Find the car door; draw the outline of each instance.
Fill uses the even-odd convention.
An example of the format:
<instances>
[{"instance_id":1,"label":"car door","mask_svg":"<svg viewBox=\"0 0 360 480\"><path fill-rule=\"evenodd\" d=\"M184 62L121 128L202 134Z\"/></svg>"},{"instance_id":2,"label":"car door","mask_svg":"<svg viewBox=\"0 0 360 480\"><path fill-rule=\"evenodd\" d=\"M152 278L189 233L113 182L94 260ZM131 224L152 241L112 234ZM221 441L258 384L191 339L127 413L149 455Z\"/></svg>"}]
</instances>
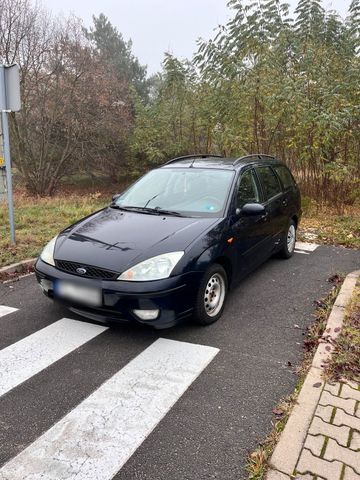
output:
<instances>
[{"instance_id":1,"label":"car door","mask_svg":"<svg viewBox=\"0 0 360 480\"><path fill-rule=\"evenodd\" d=\"M267 213L251 216L242 215L241 210L244 205L248 203L261 203L261 191L258 180L253 168L249 168L240 175L235 189L232 209L233 211L231 233L234 239L233 244L235 251L236 277L240 278L264 260L267 254L263 250L263 243L266 242L267 230L266 224L267 220Z\"/></svg>"},{"instance_id":2,"label":"car door","mask_svg":"<svg viewBox=\"0 0 360 480\"><path fill-rule=\"evenodd\" d=\"M268 257L274 251L281 241L283 237L283 233L287 225L287 203L280 181L270 165L255 166L256 173L260 182L263 194L263 205L265 206L267 214L266 231L266 242L264 242L264 247L267 251Z\"/></svg>"},{"instance_id":3,"label":"car door","mask_svg":"<svg viewBox=\"0 0 360 480\"><path fill-rule=\"evenodd\" d=\"M284 194L283 201L284 210L286 214L287 219L291 218L294 214L298 215L300 208L300 196L298 188L294 179L288 168L284 165L280 164L273 167L273 168L280 180L282 185Z\"/></svg>"}]
</instances>

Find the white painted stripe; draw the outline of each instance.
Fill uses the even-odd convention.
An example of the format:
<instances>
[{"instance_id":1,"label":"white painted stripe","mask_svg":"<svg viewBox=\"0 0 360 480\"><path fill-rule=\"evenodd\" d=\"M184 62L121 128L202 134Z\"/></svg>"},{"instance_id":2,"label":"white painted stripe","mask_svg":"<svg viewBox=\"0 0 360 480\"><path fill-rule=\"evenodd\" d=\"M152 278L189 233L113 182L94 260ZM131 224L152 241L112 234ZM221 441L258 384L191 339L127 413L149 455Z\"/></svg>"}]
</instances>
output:
<instances>
[{"instance_id":1,"label":"white painted stripe","mask_svg":"<svg viewBox=\"0 0 360 480\"><path fill-rule=\"evenodd\" d=\"M311 253L304 251L295 249L295 253L306 254L304 255L308 255Z\"/></svg>"},{"instance_id":2,"label":"white painted stripe","mask_svg":"<svg viewBox=\"0 0 360 480\"><path fill-rule=\"evenodd\" d=\"M47 367L61 358L106 330L108 327L98 325L65 318L62 319L11 345L0 351L0 395L2 395Z\"/></svg>"},{"instance_id":3,"label":"white painted stripe","mask_svg":"<svg viewBox=\"0 0 360 480\"><path fill-rule=\"evenodd\" d=\"M0 305L0 319L3 316L7 315L18 310L17 308L10 307L2 305Z\"/></svg>"},{"instance_id":4,"label":"white painted stripe","mask_svg":"<svg viewBox=\"0 0 360 480\"><path fill-rule=\"evenodd\" d=\"M114 476L218 352L216 348L160 338L129 363L26 449L3 466L0 472L0 479L5 480L69 480L110 479Z\"/></svg>"},{"instance_id":5,"label":"white painted stripe","mask_svg":"<svg viewBox=\"0 0 360 480\"><path fill-rule=\"evenodd\" d=\"M310 252L312 252L317 249L319 245L314 243L301 242L299 241L297 242L296 243L295 248L298 249Z\"/></svg>"}]
</instances>

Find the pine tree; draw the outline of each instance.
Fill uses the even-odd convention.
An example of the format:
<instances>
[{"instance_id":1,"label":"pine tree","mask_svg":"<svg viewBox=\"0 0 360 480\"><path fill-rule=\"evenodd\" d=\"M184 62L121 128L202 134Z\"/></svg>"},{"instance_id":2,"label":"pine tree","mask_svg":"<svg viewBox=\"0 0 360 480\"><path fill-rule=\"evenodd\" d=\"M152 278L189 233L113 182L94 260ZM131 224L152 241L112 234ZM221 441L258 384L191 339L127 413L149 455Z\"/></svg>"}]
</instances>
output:
<instances>
[{"instance_id":1,"label":"pine tree","mask_svg":"<svg viewBox=\"0 0 360 480\"><path fill-rule=\"evenodd\" d=\"M119 31L114 27L102 12L98 17L93 16L93 22L94 26L85 31L86 36L94 45L97 50L104 60L114 66L120 78L132 84L142 99L146 100L148 96L149 86L146 77L146 66L142 66L132 52L132 40L126 42Z\"/></svg>"}]
</instances>

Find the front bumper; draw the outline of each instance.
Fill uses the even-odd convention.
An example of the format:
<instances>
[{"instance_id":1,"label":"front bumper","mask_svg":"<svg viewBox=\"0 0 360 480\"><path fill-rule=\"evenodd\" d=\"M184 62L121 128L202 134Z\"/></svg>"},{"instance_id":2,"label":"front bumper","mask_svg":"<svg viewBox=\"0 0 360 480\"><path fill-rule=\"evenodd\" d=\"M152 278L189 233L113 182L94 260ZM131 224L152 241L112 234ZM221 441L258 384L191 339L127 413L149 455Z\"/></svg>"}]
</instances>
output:
<instances>
[{"instance_id":1,"label":"front bumper","mask_svg":"<svg viewBox=\"0 0 360 480\"><path fill-rule=\"evenodd\" d=\"M101 280L85 278L64 272L44 262L39 257L35 266L35 271L38 282L45 279L53 285L57 280L61 280L84 286L100 288L102 293L102 305L98 307L89 306L83 303L79 303L58 297L54 293L54 289L50 288L44 292L47 296L62 303L76 313L98 321L123 321L150 325L156 328L169 328L192 314L196 298L197 291L203 272L191 272L161 280L146 282L132 282ZM141 320L133 311L138 309L159 310L159 316L153 320Z\"/></svg>"}]
</instances>

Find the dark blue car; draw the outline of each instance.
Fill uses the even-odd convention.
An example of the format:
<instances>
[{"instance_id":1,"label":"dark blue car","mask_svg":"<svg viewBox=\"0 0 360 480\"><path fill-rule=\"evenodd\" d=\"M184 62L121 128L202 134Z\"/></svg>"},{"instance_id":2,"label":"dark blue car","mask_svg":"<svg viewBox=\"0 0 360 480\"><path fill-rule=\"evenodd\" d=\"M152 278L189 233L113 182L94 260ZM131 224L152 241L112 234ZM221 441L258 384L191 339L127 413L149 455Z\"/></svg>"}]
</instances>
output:
<instances>
[{"instance_id":1,"label":"dark blue car","mask_svg":"<svg viewBox=\"0 0 360 480\"><path fill-rule=\"evenodd\" d=\"M249 272L274 254L287 258L291 257L295 249L296 231L301 215L299 190L288 168L280 161L270 156L257 154L238 158L226 158L204 155L193 155L174 159L143 176L123 193L114 197L110 205L65 229L46 246L36 264L37 279L46 295L67 305L72 311L95 320L137 322L160 328L169 327L190 316L203 325L211 324L221 317L229 289Z\"/></svg>"}]
</instances>

